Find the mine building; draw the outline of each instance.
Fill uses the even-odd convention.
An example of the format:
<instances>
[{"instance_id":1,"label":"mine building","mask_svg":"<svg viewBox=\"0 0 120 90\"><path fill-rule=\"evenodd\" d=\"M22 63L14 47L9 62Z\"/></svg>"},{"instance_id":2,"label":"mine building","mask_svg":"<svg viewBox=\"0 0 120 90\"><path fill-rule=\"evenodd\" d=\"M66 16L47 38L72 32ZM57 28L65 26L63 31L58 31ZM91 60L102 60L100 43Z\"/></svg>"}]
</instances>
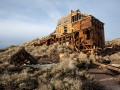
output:
<instances>
[{"instance_id":1,"label":"mine building","mask_svg":"<svg viewBox=\"0 0 120 90\"><path fill-rule=\"evenodd\" d=\"M75 11L71 10L71 13L63 17L59 20L56 28L54 32L50 34L50 35L43 38L34 43L35 46L40 45L47 44L45 45L50 45L54 43L59 42L61 44L65 44L73 48L74 49L76 49L82 51L90 51L94 49L95 48L103 48L105 44L104 31L104 23L97 19L93 16L88 14L85 14L81 12L78 10Z\"/></svg>"}]
</instances>

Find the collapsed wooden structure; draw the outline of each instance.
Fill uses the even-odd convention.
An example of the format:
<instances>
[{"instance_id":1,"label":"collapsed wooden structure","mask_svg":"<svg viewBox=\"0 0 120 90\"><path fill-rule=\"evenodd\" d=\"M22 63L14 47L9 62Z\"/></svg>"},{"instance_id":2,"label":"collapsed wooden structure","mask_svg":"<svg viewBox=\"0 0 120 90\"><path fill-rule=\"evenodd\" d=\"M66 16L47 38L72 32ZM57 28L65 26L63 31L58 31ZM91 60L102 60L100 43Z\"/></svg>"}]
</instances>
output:
<instances>
[{"instance_id":1,"label":"collapsed wooden structure","mask_svg":"<svg viewBox=\"0 0 120 90\"><path fill-rule=\"evenodd\" d=\"M103 48L105 44L104 33L104 23L103 23L99 20L94 17L94 16L82 13L78 10L76 11L72 11L71 9L71 13L64 17L59 20L55 31L51 34L50 35L43 38L34 43L35 46L44 45L42 44L50 45L54 43L59 42L61 44L65 44L69 46L73 49L75 49L86 52L86 51L90 51L96 48Z\"/></svg>"},{"instance_id":2,"label":"collapsed wooden structure","mask_svg":"<svg viewBox=\"0 0 120 90\"><path fill-rule=\"evenodd\" d=\"M93 64L99 66L103 68L107 68L106 69L114 71L120 74L120 68L118 67L113 66L111 65L107 65L96 62L92 62Z\"/></svg>"},{"instance_id":3,"label":"collapsed wooden structure","mask_svg":"<svg viewBox=\"0 0 120 90\"><path fill-rule=\"evenodd\" d=\"M23 48L20 48L18 52L17 52L13 55L11 56L10 61L9 59L10 64L14 64L16 66L20 66L26 64L37 64L38 63L36 59L25 50L25 48L21 47Z\"/></svg>"}]
</instances>

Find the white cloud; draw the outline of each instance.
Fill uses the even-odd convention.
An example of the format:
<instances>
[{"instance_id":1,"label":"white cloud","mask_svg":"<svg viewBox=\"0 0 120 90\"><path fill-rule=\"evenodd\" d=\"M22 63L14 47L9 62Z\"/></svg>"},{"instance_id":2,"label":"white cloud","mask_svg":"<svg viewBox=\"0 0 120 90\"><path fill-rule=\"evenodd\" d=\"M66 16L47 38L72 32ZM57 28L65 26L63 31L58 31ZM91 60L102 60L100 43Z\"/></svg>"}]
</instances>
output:
<instances>
[{"instance_id":1,"label":"white cloud","mask_svg":"<svg viewBox=\"0 0 120 90\"><path fill-rule=\"evenodd\" d=\"M96 17L101 20L105 23L105 31L107 35L106 36L107 39L114 39L112 31L110 32L109 30L114 30L114 37L116 34L116 37L120 37L119 31L119 22L120 10L118 10L119 6L119 0L110 0L112 1L106 0L102 0L98 1L96 0L92 0L95 2L91 2L91 0L75 0L77 1L69 0L0 0L0 42L6 44L6 41L11 42L9 43L13 42L17 43L18 40L21 40L21 42L24 42L25 39L28 40L43 36L44 36L54 31L56 27L57 21L63 16L67 14L72 10L80 9L83 13L83 11L89 14L93 14ZM116 26L116 30L115 28Z\"/></svg>"},{"instance_id":2,"label":"white cloud","mask_svg":"<svg viewBox=\"0 0 120 90\"><path fill-rule=\"evenodd\" d=\"M13 21L3 21L1 22L0 23L0 36L5 35L10 35L8 34L16 35L14 34L19 35L17 34L21 35L19 34L23 35L21 34L27 34L29 37L29 35L33 35L33 36L35 35L33 34L38 35L38 33L41 33L43 36L46 32L47 30L48 32L47 31L48 34L50 29L48 25L36 23L23 22Z\"/></svg>"},{"instance_id":3,"label":"white cloud","mask_svg":"<svg viewBox=\"0 0 120 90\"><path fill-rule=\"evenodd\" d=\"M32 40L36 38L40 38L47 35L55 30L51 30L50 26L44 24L34 23L23 22L11 21L3 21L5 22L0 22L0 48L3 47L5 47L11 45L15 45L20 44L24 42L26 42L30 40Z\"/></svg>"}]
</instances>

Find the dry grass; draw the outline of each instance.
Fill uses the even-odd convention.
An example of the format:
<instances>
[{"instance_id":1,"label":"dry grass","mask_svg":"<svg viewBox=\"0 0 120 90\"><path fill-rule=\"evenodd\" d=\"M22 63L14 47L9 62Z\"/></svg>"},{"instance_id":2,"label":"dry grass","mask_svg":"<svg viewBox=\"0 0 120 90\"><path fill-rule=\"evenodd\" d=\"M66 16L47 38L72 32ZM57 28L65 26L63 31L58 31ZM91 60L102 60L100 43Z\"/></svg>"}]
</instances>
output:
<instances>
[{"instance_id":1,"label":"dry grass","mask_svg":"<svg viewBox=\"0 0 120 90\"><path fill-rule=\"evenodd\" d=\"M105 86L104 86L99 83L95 81L85 81L82 86L81 90L105 90Z\"/></svg>"},{"instance_id":2,"label":"dry grass","mask_svg":"<svg viewBox=\"0 0 120 90\"><path fill-rule=\"evenodd\" d=\"M97 84L99 87L99 88L101 87L102 89L90 89L91 90L104 90L102 85L98 84L98 83L96 84L93 83L93 79L91 75L88 74L84 71L79 71L79 70L76 66L76 61L69 60L65 60L63 61L50 69L46 70L44 74L40 75L38 75L39 77L39 90L43 90L44 87L44 90L90 90L88 89L94 87L94 85L96 85L95 87L97 88ZM89 87L85 86L86 84L87 86L86 82L90 84L90 86Z\"/></svg>"},{"instance_id":3,"label":"dry grass","mask_svg":"<svg viewBox=\"0 0 120 90\"><path fill-rule=\"evenodd\" d=\"M120 86L120 75L118 78L118 83Z\"/></svg>"},{"instance_id":4,"label":"dry grass","mask_svg":"<svg viewBox=\"0 0 120 90\"><path fill-rule=\"evenodd\" d=\"M27 43L25 43L19 46L14 47L10 47L4 52L0 52L0 62L1 60L0 67L1 72L0 77L0 89L11 90L34 90L32 89L39 90L89 90L89 88L91 88L95 86L95 85L93 82L93 77L87 73L83 70L78 69L82 67L79 66L85 65L85 64L88 59L86 55L87 54L73 52L67 47L64 45L59 45L58 43L52 44L54 45L46 46L46 45L34 47L31 41ZM61 62L56 64L56 65L46 69L41 70L39 69L35 69L28 67L26 68L16 67L7 63L10 56L14 54L21 46L24 46L25 48L31 55L36 56L40 56L42 57L38 60L44 61L46 60L51 62L52 63L58 61L62 58L59 57L61 53L63 56ZM101 90L99 89L94 89L94 88L90 90ZM92 57L91 55L91 59L94 59L93 55ZM86 83L88 83L88 87L87 85ZM97 87L98 83L96 86Z\"/></svg>"},{"instance_id":5,"label":"dry grass","mask_svg":"<svg viewBox=\"0 0 120 90\"><path fill-rule=\"evenodd\" d=\"M33 74L28 73L24 68L21 72L21 68L12 66L8 66L8 67L3 74L0 75L0 86L6 90L21 90L26 89L24 90L28 89L26 90L30 89L29 90L36 88L38 85L38 79L37 78L33 76Z\"/></svg>"},{"instance_id":6,"label":"dry grass","mask_svg":"<svg viewBox=\"0 0 120 90\"><path fill-rule=\"evenodd\" d=\"M6 67L8 68L6 69L5 69L3 74L0 74L0 88L4 88L6 90L27 90L25 89L29 90L33 89L40 90L89 90L88 88L92 88L91 90L105 90L103 89L94 89L94 88L99 86L99 88L104 88L98 84L95 84L93 81L93 77L87 73L85 72L87 71L82 71L77 68L77 61L72 60L68 59L66 59L61 62L49 68L41 70L39 69L33 69L28 67L26 68L22 68L22 70L19 70L18 67L15 67L11 65Z\"/></svg>"}]
</instances>

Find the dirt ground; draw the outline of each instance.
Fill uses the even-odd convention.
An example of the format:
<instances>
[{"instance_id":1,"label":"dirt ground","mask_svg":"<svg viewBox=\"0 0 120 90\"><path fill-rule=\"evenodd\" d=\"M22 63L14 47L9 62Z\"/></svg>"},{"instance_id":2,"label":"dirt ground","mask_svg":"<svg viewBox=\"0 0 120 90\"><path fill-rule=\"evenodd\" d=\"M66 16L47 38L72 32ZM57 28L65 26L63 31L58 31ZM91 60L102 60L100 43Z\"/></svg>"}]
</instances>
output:
<instances>
[{"instance_id":1,"label":"dirt ground","mask_svg":"<svg viewBox=\"0 0 120 90\"><path fill-rule=\"evenodd\" d=\"M120 90L120 84L119 86L117 79L118 81L118 77L120 77L120 75L114 75L110 72L109 71L105 71L107 72L109 73L107 74L106 75L104 70L102 70L98 68L92 68L91 70L90 68L88 72L92 74L96 81L100 82L102 84L107 87L107 90ZM112 74L112 75L111 76L111 74Z\"/></svg>"}]
</instances>

